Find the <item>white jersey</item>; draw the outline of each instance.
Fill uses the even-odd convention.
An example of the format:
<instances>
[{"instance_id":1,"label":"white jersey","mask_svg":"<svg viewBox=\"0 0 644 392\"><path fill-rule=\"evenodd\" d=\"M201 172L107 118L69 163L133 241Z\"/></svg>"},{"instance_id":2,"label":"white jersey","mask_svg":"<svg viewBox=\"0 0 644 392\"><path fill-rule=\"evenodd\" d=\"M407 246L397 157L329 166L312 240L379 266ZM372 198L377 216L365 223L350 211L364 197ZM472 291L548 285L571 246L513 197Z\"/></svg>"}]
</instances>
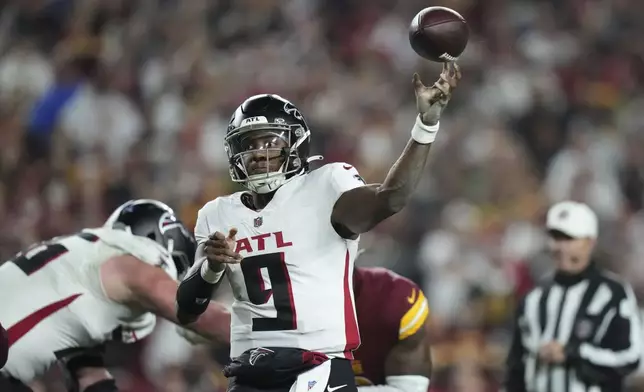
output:
<instances>
[{"instance_id":1,"label":"white jersey","mask_svg":"<svg viewBox=\"0 0 644 392\"><path fill-rule=\"evenodd\" d=\"M240 264L228 264L226 272L234 293L231 316L231 356L235 357L249 349L259 347L292 347L321 352L331 356L352 358L352 353L360 344L355 311L353 291L353 269L359 241L344 239L338 235L332 226L330 218L334 204L343 191L365 185L356 169L349 164L333 163L291 180L279 188L268 205L258 213L242 204L240 193L218 198L206 204L199 212L195 233L198 242L203 243L211 233L218 231L226 235L231 227L238 228L236 251L244 257Z\"/></svg>"},{"instance_id":2,"label":"white jersey","mask_svg":"<svg viewBox=\"0 0 644 392\"><path fill-rule=\"evenodd\" d=\"M135 236L124 231L105 228L85 230L75 235L56 238L36 246L0 266L0 290L4 304L0 308L0 321L8 331L10 346L8 361L2 372L26 383L45 372L56 360L78 349L93 347L109 340L118 339L128 343L138 340L152 332L157 318L149 313L138 312L109 300L104 293L100 277L100 266L111 257L130 254L146 263L164 268L174 280L177 274L171 258L163 247L148 238Z\"/></svg>"}]
</instances>

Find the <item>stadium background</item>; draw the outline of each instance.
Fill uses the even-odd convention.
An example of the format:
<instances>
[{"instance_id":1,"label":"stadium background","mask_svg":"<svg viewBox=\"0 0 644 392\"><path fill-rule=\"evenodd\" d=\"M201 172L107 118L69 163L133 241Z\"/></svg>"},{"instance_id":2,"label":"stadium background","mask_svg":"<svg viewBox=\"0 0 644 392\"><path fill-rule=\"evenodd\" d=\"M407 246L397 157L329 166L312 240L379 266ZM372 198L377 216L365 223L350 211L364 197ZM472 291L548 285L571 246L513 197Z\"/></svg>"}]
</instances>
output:
<instances>
[{"instance_id":1,"label":"stadium background","mask_svg":"<svg viewBox=\"0 0 644 392\"><path fill-rule=\"evenodd\" d=\"M431 303L435 368L433 391L496 391L509 338L508 320L515 299L551 266L542 252L543 236L540 227L548 203L566 198L588 202L602 218L599 262L621 274L644 295L644 114L644 2L637 0L453 0L449 1L387 0L2 0L0 22L0 253L2 261L36 240L101 224L111 209L131 197L151 197L170 202L191 226L200 205L232 190L221 142L230 112L248 95L271 91L291 99L306 114L312 130L314 151L329 160L353 162L368 182L382 178L408 138L415 111L410 79L416 69L428 84L438 76L439 68L416 57L407 44L407 24L417 11L429 5L446 5L463 13L473 30L469 45L460 62L465 76L445 115L428 171L410 207L363 238L360 264L386 266L421 283ZM217 362L226 348L213 353L184 344L167 324L161 324L155 336L138 345L110 349L110 360L123 391L212 391L223 387ZM61 391L55 373L35 390Z\"/></svg>"}]
</instances>

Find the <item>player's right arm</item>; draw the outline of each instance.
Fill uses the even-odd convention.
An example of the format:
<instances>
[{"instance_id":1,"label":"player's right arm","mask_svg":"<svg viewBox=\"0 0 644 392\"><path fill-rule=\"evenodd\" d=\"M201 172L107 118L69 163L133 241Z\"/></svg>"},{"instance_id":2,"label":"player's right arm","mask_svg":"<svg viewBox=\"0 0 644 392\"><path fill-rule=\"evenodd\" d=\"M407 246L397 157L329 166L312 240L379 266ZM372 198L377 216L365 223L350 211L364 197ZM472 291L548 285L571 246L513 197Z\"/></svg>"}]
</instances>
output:
<instances>
[{"instance_id":1,"label":"player's right arm","mask_svg":"<svg viewBox=\"0 0 644 392\"><path fill-rule=\"evenodd\" d=\"M412 136L398 159L393 165L382 183L357 187L344 191L335 202L331 217L331 222L336 231L344 238L357 238L358 235L369 231L382 221L397 213L405 207L421 178L431 146L439 128L439 119L442 111L449 101L451 94L461 77L460 69L453 63L445 63L439 80L431 87L424 86L416 73L414 77L418 114L415 125L412 129Z\"/></svg>"},{"instance_id":2,"label":"player's right arm","mask_svg":"<svg viewBox=\"0 0 644 392\"><path fill-rule=\"evenodd\" d=\"M111 258L101 266L100 274L104 292L112 301L153 313L176 324L180 324L176 314L175 303L175 294L178 288L177 282L161 269L145 263L130 255L124 255ZM227 344L230 338L230 314L224 306L208 299L206 309L198 321L186 326L188 328L209 340Z\"/></svg>"}]
</instances>

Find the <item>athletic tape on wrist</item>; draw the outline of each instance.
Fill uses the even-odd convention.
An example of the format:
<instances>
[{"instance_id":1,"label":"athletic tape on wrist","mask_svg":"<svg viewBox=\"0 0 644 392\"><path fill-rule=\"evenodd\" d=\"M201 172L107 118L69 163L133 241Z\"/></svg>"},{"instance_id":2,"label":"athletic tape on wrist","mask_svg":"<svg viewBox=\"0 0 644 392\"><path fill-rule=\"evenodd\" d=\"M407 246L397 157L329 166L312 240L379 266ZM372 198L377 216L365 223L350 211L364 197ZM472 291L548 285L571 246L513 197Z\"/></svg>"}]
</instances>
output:
<instances>
[{"instance_id":1,"label":"athletic tape on wrist","mask_svg":"<svg viewBox=\"0 0 644 392\"><path fill-rule=\"evenodd\" d=\"M429 144L434 142L440 126L440 122L438 122L434 125L427 125L423 123L419 114L416 118L415 123L411 131L411 137L417 142L421 144Z\"/></svg>"},{"instance_id":2,"label":"athletic tape on wrist","mask_svg":"<svg viewBox=\"0 0 644 392\"><path fill-rule=\"evenodd\" d=\"M201 266L200 273L201 277L207 282L213 284L217 283L221 278L223 275L226 269L216 272L211 269L210 269L209 265L207 261L204 261Z\"/></svg>"}]
</instances>

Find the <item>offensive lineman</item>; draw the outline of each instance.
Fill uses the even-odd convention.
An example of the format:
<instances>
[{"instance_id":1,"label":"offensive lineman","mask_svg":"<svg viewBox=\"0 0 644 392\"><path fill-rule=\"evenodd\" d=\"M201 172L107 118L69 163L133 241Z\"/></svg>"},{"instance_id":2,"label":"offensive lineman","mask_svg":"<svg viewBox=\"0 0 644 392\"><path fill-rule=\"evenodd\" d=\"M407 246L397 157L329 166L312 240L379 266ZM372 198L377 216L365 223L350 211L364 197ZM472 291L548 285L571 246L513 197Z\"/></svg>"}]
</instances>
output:
<instances>
[{"instance_id":1,"label":"offensive lineman","mask_svg":"<svg viewBox=\"0 0 644 392\"><path fill-rule=\"evenodd\" d=\"M231 318L231 355L235 360L225 369L230 391L250 392L262 389L303 392L336 391L347 392L356 390L350 359L360 343L354 306L352 277L359 236L402 209L414 190L423 171L431 145L438 133L440 116L461 76L458 66L446 63L438 81L431 87L424 86L416 73L414 80L418 114L409 142L382 184L366 185L354 167L344 163L332 163L313 171L309 171L309 162L317 158L309 156L310 130L298 109L288 101L276 95L267 94L250 97L238 107L231 119L224 145L230 161L230 173L233 181L243 184L250 192L241 192L212 200L199 211L195 233L198 242L197 257L199 261L180 285L177 293L178 315L185 324L193 320L203 311L202 302L209 298L225 271L235 295Z\"/></svg>"},{"instance_id":2,"label":"offensive lineman","mask_svg":"<svg viewBox=\"0 0 644 392\"><path fill-rule=\"evenodd\" d=\"M24 384L41 375L59 359L66 360L67 370L78 383L75 389L88 392L109 392L117 390L114 381L102 368L101 355L94 353L94 348L109 340L116 339L129 343L139 340L152 333L158 315L176 323L174 297L177 286L176 280L193 264L196 245L194 239L168 206L155 200L138 200L125 203L113 213L102 228L86 229L77 234L53 239L34 246L0 266L0 286L5 304L0 309L0 321L7 329L9 348L8 362L0 374L0 391L29 390ZM211 340L227 342L229 335L227 310L215 303L209 303L204 318L189 327Z\"/></svg>"},{"instance_id":3,"label":"offensive lineman","mask_svg":"<svg viewBox=\"0 0 644 392\"><path fill-rule=\"evenodd\" d=\"M426 392L429 386L432 368L429 339L427 335L427 326L429 311L427 300L418 286L409 280L385 268L357 267L354 271L354 290L361 341L359 349L355 351L352 363L359 392Z\"/></svg>"}]
</instances>

